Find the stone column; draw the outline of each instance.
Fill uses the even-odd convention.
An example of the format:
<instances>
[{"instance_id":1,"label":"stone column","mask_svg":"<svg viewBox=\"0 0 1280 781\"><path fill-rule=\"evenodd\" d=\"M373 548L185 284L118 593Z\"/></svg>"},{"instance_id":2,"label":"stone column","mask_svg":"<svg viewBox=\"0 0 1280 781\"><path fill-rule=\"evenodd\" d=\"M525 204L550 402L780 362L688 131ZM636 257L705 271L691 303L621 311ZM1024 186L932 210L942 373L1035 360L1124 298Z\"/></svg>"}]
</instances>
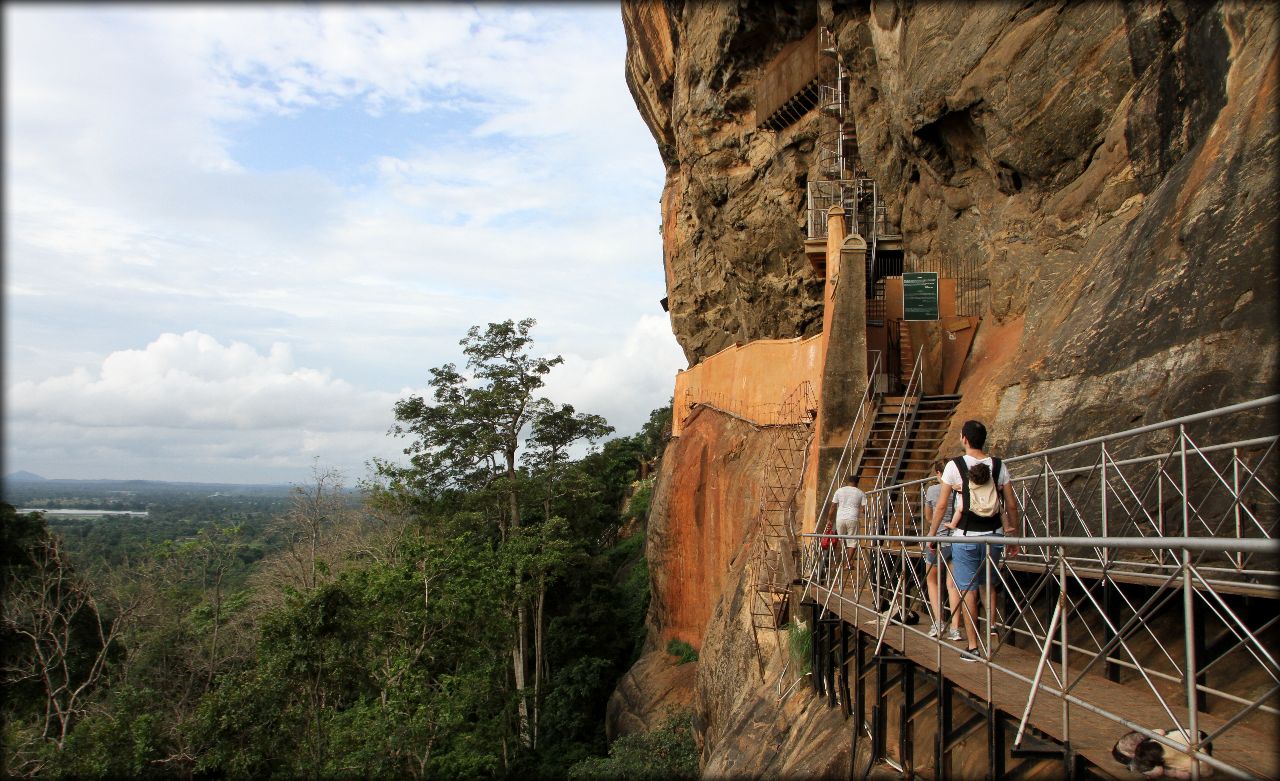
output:
<instances>
[{"instance_id":1,"label":"stone column","mask_svg":"<svg viewBox=\"0 0 1280 781\"><path fill-rule=\"evenodd\" d=\"M819 366L826 366L836 294L839 285L841 248L845 239L845 210L837 204L829 209L827 217L823 328L819 352ZM815 422L816 432L811 442L806 477L803 507L804 521L801 525L803 531L816 531L817 520L816 515L826 494L827 484L821 480L820 457L824 440L825 413L823 405L825 378L825 370L818 375L814 390L818 403L818 416Z\"/></svg>"},{"instance_id":2,"label":"stone column","mask_svg":"<svg viewBox=\"0 0 1280 781\"><path fill-rule=\"evenodd\" d=\"M858 411L858 405L867 381L866 346L866 241L856 232L842 239L836 252L828 254L827 299L825 309L823 366L818 426L817 497L818 509L830 486L842 451Z\"/></svg>"}]
</instances>

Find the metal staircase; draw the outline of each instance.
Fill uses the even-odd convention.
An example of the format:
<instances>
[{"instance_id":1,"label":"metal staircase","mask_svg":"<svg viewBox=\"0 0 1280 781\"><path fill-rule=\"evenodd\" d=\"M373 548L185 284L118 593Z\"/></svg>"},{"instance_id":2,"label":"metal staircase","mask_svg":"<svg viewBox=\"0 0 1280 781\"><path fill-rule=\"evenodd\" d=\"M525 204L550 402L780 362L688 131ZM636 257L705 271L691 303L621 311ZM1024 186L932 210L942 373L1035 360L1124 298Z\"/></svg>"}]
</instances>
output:
<instances>
[{"instance_id":1,"label":"metal staircase","mask_svg":"<svg viewBox=\"0 0 1280 781\"><path fill-rule=\"evenodd\" d=\"M938 456L939 449L961 397L957 394L914 397L885 396L876 413L862 458L855 471L860 489L868 492L888 485L929 477L929 466ZM900 418L906 418L906 434L895 437L895 426L901 425Z\"/></svg>"},{"instance_id":2,"label":"metal staircase","mask_svg":"<svg viewBox=\"0 0 1280 781\"><path fill-rule=\"evenodd\" d=\"M901 235L898 229L889 223L887 206L882 199L876 182L860 164L857 129L848 109L850 80L830 30L824 27L822 55L835 59L835 69L826 76L833 81L818 88L818 105L821 113L833 120L820 130L815 146L816 174L807 185L807 238L812 241L827 237L828 209L838 205L844 209L846 233L859 233L867 243L866 272L869 299L876 299L875 282L892 272L901 273L901 260L889 264L881 255L880 245L882 237L895 241L900 256ZM825 264L825 260L814 257L815 264Z\"/></svg>"},{"instance_id":3,"label":"metal staircase","mask_svg":"<svg viewBox=\"0 0 1280 781\"><path fill-rule=\"evenodd\" d=\"M930 464L937 458L941 444L961 397L957 394L919 396L914 420L897 474L891 480L896 483L905 482L930 477Z\"/></svg>"}]
</instances>

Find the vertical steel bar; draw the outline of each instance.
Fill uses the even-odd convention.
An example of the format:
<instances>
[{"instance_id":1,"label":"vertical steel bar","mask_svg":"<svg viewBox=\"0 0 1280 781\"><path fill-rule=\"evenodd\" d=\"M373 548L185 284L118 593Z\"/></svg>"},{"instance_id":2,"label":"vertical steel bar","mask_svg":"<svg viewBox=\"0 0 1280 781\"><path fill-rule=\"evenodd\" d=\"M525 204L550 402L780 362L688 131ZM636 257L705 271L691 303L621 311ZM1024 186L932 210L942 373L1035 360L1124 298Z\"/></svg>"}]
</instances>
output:
<instances>
[{"instance_id":1,"label":"vertical steel bar","mask_svg":"<svg viewBox=\"0 0 1280 781\"><path fill-rule=\"evenodd\" d=\"M840 693L842 704L842 713L847 717L852 714L851 701L851 695L849 681L849 632L850 626L846 621L840 620L840 652L841 688Z\"/></svg>"},{"instance_id":2,"label":"vertical steel bar","mask_svg":"<svg viewBox=\"0 0 1280 781\"><path fill-rule=\"evenodd\" d=\"M1196 703L1197 709L1206 713L1210 712L1207 700L1207 693L1203 690L1207 685L1207 676L1201 666L1207 658L1206 644L1207 626L1206 618L1209 612L1205 608L1204 599L1195 599L1193 607L1194 619L1194 657L1198 666L1195 678L1197 688Z\"/></svg>"},{"instance_id":3,"label":"vertical steel bar","mask_svg":"<svg viewBox=\"0 0 1280 781\"><path fill-rule=\"evenodd\" d=\"M1107 462L1107 447L1104 441L1100 446L1101 450L1100 467L1101 471L1100 478L1100 510L1101 534L1104 538L1109 536ZM1105 572L1110 560L1110 550L1104 546L1101 550L1101 566Z\"/></svg>"},{"instance_id":4,"label":"vertical steel bar","mask_svg":"<svg viewBox=\"0 0 1280 781\"><path fill-rule=\"evenodd\" d=\"M1064 546L1058 546L1059 596L1063 604L1063 614L1059 623L1061 663L1061 679L1064 691L1069 684L1069 638L1068 633L1069 617L1067 613L1069 609L1065 561L1065 550ZM1070 702L1064 695L1061 699L1062 707L1062 728L1064 745L1070 748Z\"/></svg>"},{"instance_id":5,"label":"vertical steel bar","mask_svg":"<svg viewBox=\"0 0 1280 781\"><path fill-rule=\"evenodd\" d=\"M1195 644L1195 612L1194 607L1195 595L1191 573L1190 551L1184 547L1182 551L1184 624L1184 638L1186 699L1188 711L1186 744L1197 745L1199 741L1198 722L1198 711L1197 662ZM1188 492L1187 453L1187 439L1184 424L1179 424L1179 442L1181 474L1181 505L1183 520L1183 536L1190 536L1190 506ZM1198 781L1200 775L1198 762L1191 762L1191 781Z\"/></svg>"},{"instance_id":6,"label":"vertical steel bar","mask_svg":"<svg viewBox=\"0 0 1280 781\"><path fill-rule=\"evenodd\" d=\"M980 596L982 597L980 607L984 615L983 622L975 622L975 626L984 632L978 645L988 658L992 650L990 646L990 636L994 626L992 611L994 596L992 589L992 577L993 561L992 556L994 549L990 546L983 546L984 589ZM988 701L990 701L990 675L988 670Z\"/></svg>"},{"instance_id":7,"label":"vertical steel bar","mask_svg":"<svg viewBox=\"0 0 1280 781\"><path fill-rule=\"evenodd\" d=\"M1109 647L1116 634L1113 623L1114 593L1118 586L1111 578L1109 573L1104 573L1102 583L1102 598L1103 610L1108 620L1104 622L1103 630L1104 648ZM1120 676L1120 667L1112 661L1109 652L1104 662L1105 677L1112 682L1119 682Z\"/></svg>"},{"instance_id":8,"label":"vertical steel bar","mask_svg":"<svg viewBox=\"0 0 1280 781\"><path fill-rule=\"evenodd\" d=\"M903 690L903 703L900 710L899 729L899 762L903 769L904 779L914 779L913 742L911 714L914 709L915 697L915 664L909 661L904 663L902 684Z\"/></svg>"},{"instance_id":9,"label":"vertical steel bar","mask_svg":"<svg viewBox=\"0 0 1280 781\"><path fill-rule=\"evenodd\" d=\"M859 626L855 628L854 665L855 669L854 678L854 706L856 720L854 726L855 734L861 731L865 722L866 710L864 680L865 654L864 634Z\"/></svg>"},{"instance_id":10,"label":"vertical steel bar","mask_svg":"<svg viewBox=\"0 0 1280 781\"><path fill-rule=\"evenodd\" d=\"M1049 527L1050 521L1050 493L1049 470L1048 456L1046 454L1042 459L1043 485L1043 523L1045 531L1045 536L1050 536L1051 532Z\"/></svg>"},{"instance_id":11,"label":"vertical steel bar","mask_svg":"<svg viewBox=\"0 0 1280 781\"><path fill-rule=\"evenodd\" d=\"M1238 448L1232 448L1233 483L1233 494L1235 533L1237 539L1242 538L1241 505L1239 471L1240 464ZM1236 555L1236 568L1244 568L1244 553L1239 551Z\"/></svg>"},{"instance_id":12,"label":"vertical steel bar","mask_svg":"<svg viewBox=\"0 0 1280 781\"><path fill-rule=\"evenodd\" d=\"M937 738L935 744L935 778L947 778L949 774L947 764L947 741L950 730L951 715L950 702L950 685L940 665L936 674L938 695L937 704Z\"/></svg>"},{"instance_id":13,"label":"vertical steel bar","mask_svg":"<svg viewBox=\"0 0 1280 781\"><path fill-rule=\"evenodd\" d=\"M878 656L874 661L875 669L875 683L874 704L872 710L872 755L871 760L873 763L886 755L886 742L887 723L885 681L887 664Z\"/></svg>"},{"instance_id":14,"label":"vertical steel bar","mask_svg":"<svg viewBox=\"0 0 1280 781\"><path fill-rule=\"evenodd\" d=\"M835 648L837 640L836 627L832 617L828 617L826 623L824 653L824 683L829 707L834 708L837 704L837 689L835 662Z\"/></svg>"},{"instance_id":15,"label":"vertical steel bar","mask_svg":"<svg viewBox=\"0 0 1280 781\"><path fill-rule=\"evenodd\" d=\"M1166 536L1164 508L1163 503L1163 488L1165 476L1165 469L1163 461L1156 461L1157 477L1157 516L1159 535L1162 537ZM1165 551L1162 546L1157 549L1157 563L1162 566L1165 564Z\"/></svg>"}]
</instances>

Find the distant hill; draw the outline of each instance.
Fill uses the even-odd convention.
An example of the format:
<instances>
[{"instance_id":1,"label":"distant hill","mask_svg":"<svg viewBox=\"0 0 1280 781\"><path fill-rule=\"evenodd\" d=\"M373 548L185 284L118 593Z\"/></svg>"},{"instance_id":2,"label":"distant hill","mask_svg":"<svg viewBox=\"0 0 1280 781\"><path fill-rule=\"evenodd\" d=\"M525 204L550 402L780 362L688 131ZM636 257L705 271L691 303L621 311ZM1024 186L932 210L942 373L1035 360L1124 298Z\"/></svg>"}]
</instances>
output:
<instances>
[{"instance_id":1,"label":"distant hill","mask_svg":"<svg viewBox=\"0 0 1280 781\"><path fill-rule=\"evenodd\" d=\"M20 470L9 474L5 478L6 481L19 482L39 482L46 481L46 478L31 472Z\"/></svg>"},{"instance_id":2,"label":"distant hill","mask_svg":"<svg viewBox=\"0 0 1280 781\"><path fill-rule=\"evenodd\" d=\"M247 484L163 481L131 479L127 480L109 479L49 479L27 472L19 471L6 476L4 480L4 494L12 500L25 501L27 497L42 496L96 496L111 493L124 493L171 496L189 494L232 496L288 496L293 488L293 484L275 483Z\"/></svg>"}]
</instances>

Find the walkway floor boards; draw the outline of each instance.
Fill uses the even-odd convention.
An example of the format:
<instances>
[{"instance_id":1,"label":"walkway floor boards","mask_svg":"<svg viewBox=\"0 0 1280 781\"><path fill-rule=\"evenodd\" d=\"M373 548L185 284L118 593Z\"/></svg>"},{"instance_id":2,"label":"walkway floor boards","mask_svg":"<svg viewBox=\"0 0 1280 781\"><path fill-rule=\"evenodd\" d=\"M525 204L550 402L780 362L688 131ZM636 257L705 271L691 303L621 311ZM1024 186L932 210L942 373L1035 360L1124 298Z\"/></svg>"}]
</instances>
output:
<instances>
[{"instance_id":1,"label":"walkway floor boards","mask_svg":"<svg viewBox=\"0 0 1280 781\"><path fill-rule=\"evenodd\" d=\"M1025 707L1031 683L990 667L990 697L988 693L988 665L960 661L960 644L936 641L923 635L923 627L906 628L893 624L884 634L885 645L907 656L923 668L936 672L941 644L942 664L948 679L976 696L994 703L999 709L1020 719ZM1110 682L1101 675L1090 675L1071 691L1083 701L1094 703L1135 723L1170 728L1174 725L1154 694L1143 684L1126 685ZM1273 729L1266 733L1238 724L1213 742L1213 756L1249 770L1260 778L1280 780L1280 725L1273 721ZM1139 779L1144 777L1127 771L1111 757L1111 746L1129 729L1109 719L1072 704L1069 721L1072 748L1095 766L1118 779ZM870 634L877 635L877 615L867 601L855 604L848 591L843 595L822 587L812 586L813 599ZM1062 701L1042 691L1034 705L1030 721L1038 729L1060 741L1064 738ZM1032 680L1039 656L1021 647L1003 646L996 649L992 662ZM1200 729L1211 733L1224 723L1229 715L1199 713ZM1174 715L1186 714L1185 702L1170 703ZM1057 689L1056 682L1046 669L1043 682ZM1226 777L1220 771L1213 777Z\"/></svg>"}]
</instances>

